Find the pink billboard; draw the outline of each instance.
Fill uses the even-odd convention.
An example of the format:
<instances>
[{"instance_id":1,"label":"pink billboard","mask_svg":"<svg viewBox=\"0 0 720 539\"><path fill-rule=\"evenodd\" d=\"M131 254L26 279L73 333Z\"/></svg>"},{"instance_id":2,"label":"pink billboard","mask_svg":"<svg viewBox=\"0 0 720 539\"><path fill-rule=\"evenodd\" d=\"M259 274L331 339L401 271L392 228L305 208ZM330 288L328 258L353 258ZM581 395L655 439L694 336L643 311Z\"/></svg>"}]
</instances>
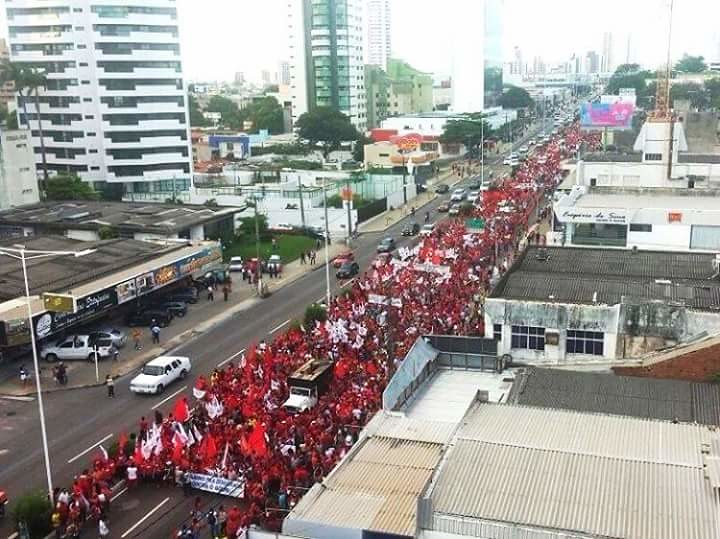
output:
<instances>
[{"instance_id":1,"label":"pink billboard","mask_svg":"<svg viewBox=\"0 0 720 539\"><path fill-rule=\"evenodd\" d=\"M614 103L583 103L580 107L580 119L581 127L586 128L599 128L630 129L632 125L632 120L635 110L634 104L629 102L616 102Z\"/></svg>"}]
</instances>

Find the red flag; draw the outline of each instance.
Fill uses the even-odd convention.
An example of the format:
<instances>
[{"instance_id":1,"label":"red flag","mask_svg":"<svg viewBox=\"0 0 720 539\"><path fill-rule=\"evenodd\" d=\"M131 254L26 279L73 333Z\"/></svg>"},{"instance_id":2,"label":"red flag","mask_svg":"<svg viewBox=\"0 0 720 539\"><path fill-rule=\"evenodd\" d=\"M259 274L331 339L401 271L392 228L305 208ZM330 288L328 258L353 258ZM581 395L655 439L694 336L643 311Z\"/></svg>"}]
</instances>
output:
<instances>
[{"instance_id":1,"label":"red flag","mask_svg":"<svg viewBox=\"0 0 720 539\"><path fill-rule=\"evenodd\" d=\"M378 371L377 367L373 361L368 361L366 364L366 371L369 375L373 376L377 374L379 372Z\"/></svg>"},{"instance_id":2,"label":"red flag","mask_svg":"<svg viewBox=\"0 0 720 539\"><path fill-rule=\"evenodd\" d=\"M265 436L265 429L263 424L256 423L248 438L248 442L251 452L258 456L265 456L267 453L267 448Z\"/></svg>"},{"instance_id":3,"label":"red flag","mask_svg":"<svg viewBox=\"0 0 720 539\"><path fill-rule=\"evenodd\" d=\"M177 435L173 440L172 462L176 465L180 464L182 460L182 454L184 445L181 441Z\"/></svg>"},{"instance_id":4,"label":"red flag","mask_svg":"<svg viewBox=\"0 0 720 539\"><path fill-rule=\"evenodd\" d=\"M173 411L173 415L176 421L182 423L186 421L189 417L189 409L186 397L181 397L175 404Z\"/></svg>"},{"instance_id":5,"label":"red flag","mask_svg":"<svg viewBox=\"0 0 720 539\"><path fill-rule=\"evenodd\" d=\"M202 448L203 460L206 466L211 466L213 465L218 452L217 446L213 436L209 432L202 440Z\"/></svg>"},{"instance_id":6,"label":"red flag","mask_svg":"<svg viewBox=\"0 0 720 539\"><path fill-rule=\"evenodd\" d=\"M138 439L136 445L134 455L134 460L136 464L142 463L144 460L144 458L141 447L140 439Z\"/></svg>"}]
</instances>

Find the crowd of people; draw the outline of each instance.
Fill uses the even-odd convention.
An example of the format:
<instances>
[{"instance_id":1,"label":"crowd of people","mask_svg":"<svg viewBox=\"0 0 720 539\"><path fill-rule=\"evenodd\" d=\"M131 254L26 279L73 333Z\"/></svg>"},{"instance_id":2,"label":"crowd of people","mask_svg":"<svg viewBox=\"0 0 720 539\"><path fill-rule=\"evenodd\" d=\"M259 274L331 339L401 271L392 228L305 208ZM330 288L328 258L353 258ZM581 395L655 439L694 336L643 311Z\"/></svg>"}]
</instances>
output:
<instances>
[{"instance_id":1,"label":"crowd of people","mask_svg":"<svg viewBox=\"0 0 720 539\"><path fill-rule=\"evenodd\" d=\"M441 223L413 249L401 248L396 256L379 259L327 307L327 321L315 321L311 327L293 327L270 342L260 341L237 360L195 380L192 399L179 398L170 413L140 420L136 435L119 434L119 450L96 457L92 469L77 477L71 492L58 501L58 528L72 525L89 514L99 518L109 509L108 483L114 478L126 478L130 488L143 481L165 481L189 488L190 473L213 475L244 484L243 498L222 514L222 524L218 523L218 511L214 511L212 526L218 536L237 537L253 523L277 530L283 518L308 488L325 477L357 440L363 426L381 406L383 389L417 338L426 334L484 335L482 300L487 289L507 270L532 225L542 216L543 202L561 180L560 160L574 153L580 143L598 144L592 136L572 127L547 144L495 189L483 193L482 203L475 206L472 217L485 222L482 229L468 230L463 219L451 219ZM295 369L310 358L330 358L333 362L333 382L314 408L292 415L282 406L288 395L287 379ZM180 533L197 528L199 515L183 527Z\"/></svg>"}]
</instances>

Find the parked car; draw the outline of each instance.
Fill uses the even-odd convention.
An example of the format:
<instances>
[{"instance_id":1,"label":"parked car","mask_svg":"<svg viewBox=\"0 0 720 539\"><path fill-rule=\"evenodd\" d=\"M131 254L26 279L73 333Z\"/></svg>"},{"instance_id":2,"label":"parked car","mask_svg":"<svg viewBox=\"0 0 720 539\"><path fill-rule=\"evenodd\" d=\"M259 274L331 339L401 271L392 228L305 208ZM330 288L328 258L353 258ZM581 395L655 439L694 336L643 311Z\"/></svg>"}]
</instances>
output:
<instances>
[{"instance_id":1,"label":"parked car","mask_svg":"<svg viewBox=\"0 0 720 539\"><path fill-rule=\"evenodd\" d=\"M269 272L271 267L278 273L282 272L283 266L282 261L279 255L273 253L264 264L264 270Z\"/></svg>"},{"instance_id":2,"label":"parked car","mask_svg":"<svg viewBox=\"0 0 720 539\"><path fill-rule=\"evenodd\" d=\"M459 214L460 208L460 204L458 204L456 203L451 206L448 212L449 215L456 216Z\"/></svg>"},{"instance_id":3,"label":"parked car","mask_svg":"<svg viewBox=\"0 0 720 539\"><path fill-rule=\"evenodd\" d=\"M235 256L230 258L229 265L229 271L234 272L239 272L243 271L244 266L244 262L242 256Z\"/></svg>"},{"instance_id":4,"label":"parked car","mask_svg":"<svg viewBox=\"0 0 720 539\"><path fill-rule=\"evenodd\" d=\"M170 311L173 317L183 317L187 314L188 308L187 303L179 301L162 301L164 302L154 303L150 306L155 309Z\"/></svg>"},{"instance_id":5,"label":"parked car","mask_svg":"<svg viewBox=\"0 0 720 539\"><path fill-rule=\"evenodd\" d=\"M391 237L387 237L382 240L377 247L377 252L380 253L386 252L388 253L392 251L396 248L395 240Z\"/></svg>"},{"instance_id":6,"label":"parked car","mask_svg":"<svg viewBox=\"0 0 720 539\"><path fill-rule=\"evenodd\" d=\"M465 199L466 191L464 188L459 188L454 190L451 196L451 201L455 202L459 202Z\"/></svg>"},{"instance_id":7,"label":"parked car","mask_svg":"<svg viewBox=\"0 0 720 539\"><path fill-rule=\"evenodd\" d=\"M101 339L95 340L91 339L90 335L72 335L53 343L44 345L40 351L40 357L49 362L75 360L87 360L94 361L96 351L98 355L98 359L113 357L117 350L112 344L111 339Z\"/></svg>"},{"instance_id":8,"label":"parked car","mask_svg":"<svg viewBox=\"0 0 720 539\"><path fill-rule=\"evenodd\" d=\"M423 225L421 232L420 230L420 235L423 236L427 236L431 235L434 230L435 226L434 224L430 223Z\"/></svg>"},{"instance_id":9,"label":"parked car","mask_svg":"<svg viewBox=\"0 0 720 539\"><path fill-rule=\"evenodd\" d=\"M355 276L359 273L359 266L357 262L352 261L348 261L341 266L336 273L336 277L339 279L347 279L351 278Z\"/></svg>"},{"instance_id":10,"label":"parked car","mask_svg":"<svg viewBox=\"0 0 720 539\"><path fill-rule=\"evenodd\" d=\"M100 327L92 330L88 333L91 339L96 340L105 339L109 339L115 347L119 349L125 346L127 339L127 334L123 331L118 329L107 327Z\"/></svg>"},{"instance_id":11,"label":"parked car","mask_svg":"<svg viewBox=\"0 0 720 539\"><path fill-rule=\"evenodd\" d=\"M286 232L290 232L294 230L293 226L287 223L278 223L274 225L269 227L270 230L275 231Z\"/></svg>"},{"instance_id":12,"label":"parked car","mask_svg":"<svg viewBox=\"0 0 720 539\"><path fill-rule=\"evenodd\" d=\"M136 326L151 326L155 320L159 327L166 327L171 323L173 316L170 311L161 309L146 309L133 312L127 315L126 320L126 324L131 327Z\"/></svg>"},{"instance_id":13,"label":"parked car","mask_svg":"<svg viewBox=\"0 0 720 539\"><path fill-rule=\"evenodd\" d=\"M335 268L339 268L345 263L354 261L354 255L350 250L337 256L333 261L333 265Z\"/></svg>"},{"instance_id":14,"label":"parked car","mask_svg":"<svg viewBox=\"0 0 720 539\"><path fill-rule=\"evenodd\" d=\"M445 213L449 211L450 207L451 206L447 203L441 203L437 208L437 212L441 213Z\"/></svg>"},{"instance_id":15,"label":"parked car","mask_svg":"<svg viewBox=\"0 0 720 539\"><path fill-rule=\"evenodd\" d=\"M199 294L197 287L190 287L175 290L171 292L166 296L165 301L181 302L193 304L197 303Z\"/></svg>"},{"instance_id":16,"label":"parked car","mask_svg":"<svg viewBox=\"0 0 720 539\"><path fill-rule=\"evenodd\" d=\"M435 193L440 194L444 194L448 193L450 189L448 185L446 184L440 184L435 187Z\"/></svg>"},{"instance_id":17,"label":"parked car","mask_svg":"<svg viewBox=\"0 0 720 539\"><path fill-rule=\"evenodd\" d=\"M420 228L419 224L415 222L412 222L406 225L405 225L402 231L402 235L405 236L413 236L418 234L420 230Z\"/></svg>"},{"instance_id":18,"label":"parked car","mask_svg":"<svg viewBox=\"0 0 720 539\"><path fill-rule=\"evenodd\" d=\"M479 191L472 191L468 193L467 199L468 201L473 202L477 199L480 193Z\"/></svg>"},{"instance_id":19,"label":"parked car","mask_svg":"<svg viewBox=\"0 0 720 539\"><path fill-rule=\"evenodd\" d=\"M474 179L469 183L468 188L471 190L479 190L481 187L481 183L479 179Z\"/></svg>"},{"instance_id":20,"label":"parked car","mask_svg":"<svg viewBox=\"0 0 720 539\"><path fill-rule=\"evenodd\" d=\"M174 381L179 379L183 379L188 375L191 370L191 363L189 357L177 356L161 356L150 361L143 366L140 373L130 381L130 391L134 393L159 394Z\"/></svg>"}]
</instances>

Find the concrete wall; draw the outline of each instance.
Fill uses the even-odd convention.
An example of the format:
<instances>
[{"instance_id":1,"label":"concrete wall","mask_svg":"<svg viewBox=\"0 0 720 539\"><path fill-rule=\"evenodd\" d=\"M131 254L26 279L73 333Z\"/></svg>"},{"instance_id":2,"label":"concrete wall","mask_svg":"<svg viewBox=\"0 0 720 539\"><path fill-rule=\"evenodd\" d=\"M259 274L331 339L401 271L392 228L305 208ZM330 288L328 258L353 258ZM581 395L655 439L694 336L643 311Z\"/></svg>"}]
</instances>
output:
<instances>
[{"instance_id":1,"label":"concrete wall","mask_svg":"<svg viewBox=\"0 0 720 539\"><path fill-rule=\"evenodd\" d=\"M717 339L705 346L700 345L691 347L686 351L678 351L675 357L645 365L626 367L613 367L613 371L619 375L698 381L709 381L720 372L720 344Z\"/></svg>"},{"instance_id":2,"label":"concrete wall","mask_svg":"<svg viewBox=\"0 0 720 539\"><path fill-rule=\"evenodd\" d=\"M96 241L100 239L98 232L93 230L78 230L68 229L65 234L65 236L71 239L83 241Z\"/></svg>"}]
</instances>

